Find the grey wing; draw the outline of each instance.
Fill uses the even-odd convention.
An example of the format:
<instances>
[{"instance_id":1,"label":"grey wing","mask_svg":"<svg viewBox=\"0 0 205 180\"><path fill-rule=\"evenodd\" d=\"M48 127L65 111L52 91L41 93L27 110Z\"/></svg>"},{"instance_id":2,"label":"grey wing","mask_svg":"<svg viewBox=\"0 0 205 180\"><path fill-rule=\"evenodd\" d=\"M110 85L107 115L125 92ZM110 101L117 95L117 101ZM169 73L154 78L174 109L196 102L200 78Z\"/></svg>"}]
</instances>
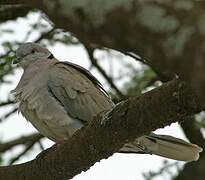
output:
<instances>
[{"instance_id":1,"label":"grey wing","mask_svg":"<svg viewBox=\"0 0 205 180\"><path fill-rule=\"evenodd\" d=\"M97 83L96 79L92 82L92 75L90 74L83 73L83 69L82 66L80 71L77 66L71 65L60 62L58 62L49 69L48 89L51 94L64 108L69 115L70 116L84 122L90 121L99 113L106 110L110 110L114 105L110 98L103 92Z\"/></svg>"}]
</instances>

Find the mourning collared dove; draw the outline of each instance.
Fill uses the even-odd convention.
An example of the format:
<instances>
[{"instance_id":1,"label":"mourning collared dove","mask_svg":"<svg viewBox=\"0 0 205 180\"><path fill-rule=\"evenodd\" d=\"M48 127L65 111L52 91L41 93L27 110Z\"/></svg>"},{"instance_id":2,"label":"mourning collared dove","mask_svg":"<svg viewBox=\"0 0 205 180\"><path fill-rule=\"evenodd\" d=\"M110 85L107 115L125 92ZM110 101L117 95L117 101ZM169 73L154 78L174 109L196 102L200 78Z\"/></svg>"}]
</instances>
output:
<instances>
[{"instance_id":1,"label":"mourning collared dove","mask_svg":"<svg viewBox=\"0 0 205 180\"><path fill-rule=\"evenodd\" d=\"M14 90L16 99L19 103L19 110L27 120L31 122L36 129L43 135L56 142L68 139L80 128L87 125L96 115L103 111L108 111L115 107L115 105L105 91L99 82L90 72L78 65L68 62L61 62L56 59L48 49L42 47L38 44L34 43L25 43L20 46L16 52L16 58L14 62L23 68L24 72L17 86ZM147 153L162 156L173 159L184 161L193 161L199 159L199 152L203 151L199 146L171 136L163 135L158 135L151 133L141 137L132 142L126 144L118 152L125 153Z\"/></svg>"}]
</instances>

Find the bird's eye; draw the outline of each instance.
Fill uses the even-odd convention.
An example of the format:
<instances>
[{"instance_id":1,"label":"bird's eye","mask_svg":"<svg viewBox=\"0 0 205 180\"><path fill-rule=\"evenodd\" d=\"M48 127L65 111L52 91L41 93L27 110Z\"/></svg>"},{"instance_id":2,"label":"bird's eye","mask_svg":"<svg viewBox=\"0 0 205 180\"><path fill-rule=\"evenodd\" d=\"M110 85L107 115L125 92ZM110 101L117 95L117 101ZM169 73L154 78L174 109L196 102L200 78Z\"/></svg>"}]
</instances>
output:
<instances>
[{"instance_id":1,"label":"bird's eye","mask_svg":"<svg viewBox=\"0 0 205 180\"><path fill-rule=\"evenodd\" d=\"M35 50L32 50L31 53L35 53Z\"/></svg>"}]
</instances>

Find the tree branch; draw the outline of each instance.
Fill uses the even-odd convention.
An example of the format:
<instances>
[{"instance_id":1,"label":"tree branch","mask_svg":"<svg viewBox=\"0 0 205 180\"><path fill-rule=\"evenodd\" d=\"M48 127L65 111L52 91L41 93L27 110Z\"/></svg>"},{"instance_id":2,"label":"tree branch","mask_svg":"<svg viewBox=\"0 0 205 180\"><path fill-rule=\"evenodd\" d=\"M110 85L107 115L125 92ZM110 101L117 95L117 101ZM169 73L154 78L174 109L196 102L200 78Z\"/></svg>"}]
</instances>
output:
<instances>
[{"instance_id":1,"label":"tree branch","mask_svg":"<svg viewBox=\"0 0 205 180\"><path fill-rule=\"evenodd\" d=\"M118 88L114 83L113 81L102 68L98 63L94 56L93 55L94 49L88 45L86 45L85 43L83 44L85 48L86 49L90 60L93 66L95 66L101 74L107 81L110 85L116 92L119 97L121 98L125 98L125 96Z\"/></svg>"},{"instance_id":2,"label":"tree branch","mask_svg":"<svg viewBox=\"0 0 205 180\"><path fill-rule=\"evenodd\" d=\"M169 163L165 161L163 165L163 167L161 167L158 171L154 172L155 171L151 171L144 173L143 174L143 175L145 179L146 180L152 180L158 176L161 176L165 173L170 173L170 168L177 167L178 167L178 163L180 162L177 162Z\"/></svg>"},{"instance_id":3,"label":"tree branch","mask_svg":"<svg viewBox=\"0 0 205 180\"><path fill-rule=\"evenodd\" d=\"M102 159L107 158L120 149L125 143L150 132L158 128L166 126L173 122L179 121L202 110L198 100L198 99L189 87L185 83L178 80L173 80L173 81L165 84L160 87L146 93L138 97L134 97L120 103L111 111L99 116L86 127L80 130L65 143L53 146L47 154L39 157L32 161L23 164L11 166L3 167L0 168L0 177L9 180L34 180L38 179L53 180L64 180L69 179L81 172L81 171L86 170L96 162Z\"/></svg>"},{"instance_id":4,"label":"tree branch","mask_svg":"<svg viewBox=\"0 0 205 180\"><path fill-rule=\"evenodd\" d=\"M3 5L12 5L21 4L25 2L25 0L0 0L0 4Z\"/></svg>"},{"instance_id":5,"label":"tree branch","mask_svg":"<svg viewBox=\"0 0 205 180\"><path fill-rule=\"evenodd\" d=\"M14 147L15 146L19 145L23 145L31 142L36 142L40 139L44 137L38 133L34 133L36 134L32 134L27 136L23 136L21 137L8 142L2 143L0 143L0 151L1 153L6 151Z\"/></svg>"},{"instance_id":6,"label":"tree branch","mask_svg":"<svg viewBox=\"0 0 205 180\"><path fill-rule=\"evenodd\" d=\"M195 180L201 180L201 179L204 175L204 169L200 167L203 167L205 163L205 154L203 151L199 160L197 163L186 163L183 169L175 179L176 180L192 180L194 175ZM205 147L205 142L202 134L199 127L196 126L195 120L194 116L192 116L186 119L188 120L183 122L182 121L181 126L186 136L191 142L196 143L204 149Z\"/></svg>"},{"instance_id":7,"label":"tree branch","mask_svg":"<svg viewBox=\"0 0 205 180\"><path fill-rule=\"evenodd\" d=\"M16 19L16 18L25 16L31 9L32 8L22 5L7 5L3 6L1 5L0 8L0 22L4 22L8 20L11 20ZM0 3L1 4L1 2Z\"/></svg>"},{"instance_id":8,"label":"tree branch","mask_svg":"<svg viewBox=\"0 0 205 180\"><path fill-rule=\"evenodd\" d=\"M30 150L31 150L31 149L34 145L36 143L35 139L34 141L31 141L26 144L25 145L24 150L21 152L15 157L10 160L9 165L11 165L15 162L17 161L23 156Z\"/></svg>"}]
</instances>

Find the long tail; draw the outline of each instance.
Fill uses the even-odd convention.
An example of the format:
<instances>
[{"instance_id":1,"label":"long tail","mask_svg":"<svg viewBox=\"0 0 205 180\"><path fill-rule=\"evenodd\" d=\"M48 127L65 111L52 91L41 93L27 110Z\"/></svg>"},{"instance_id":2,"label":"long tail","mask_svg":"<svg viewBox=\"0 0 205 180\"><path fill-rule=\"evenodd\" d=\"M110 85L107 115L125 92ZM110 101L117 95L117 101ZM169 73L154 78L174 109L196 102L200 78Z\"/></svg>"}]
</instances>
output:
<instances>
[{"instance_id":1,"label":"long tail","mask_svg":"<svg viewBox=\"0 0 205 180\"><path fill-rule=\"evenodd\" d=\"M195 144L189 143L181 139L166 135L157 135L153 133L149 135L143 136L130 143L125 144L122 149L120 149L119 153L140 153L153 154L180 161L194 161L198 160L199 156L199 153L203 150L202 148Z\"/></svg>"}]
</instances>

